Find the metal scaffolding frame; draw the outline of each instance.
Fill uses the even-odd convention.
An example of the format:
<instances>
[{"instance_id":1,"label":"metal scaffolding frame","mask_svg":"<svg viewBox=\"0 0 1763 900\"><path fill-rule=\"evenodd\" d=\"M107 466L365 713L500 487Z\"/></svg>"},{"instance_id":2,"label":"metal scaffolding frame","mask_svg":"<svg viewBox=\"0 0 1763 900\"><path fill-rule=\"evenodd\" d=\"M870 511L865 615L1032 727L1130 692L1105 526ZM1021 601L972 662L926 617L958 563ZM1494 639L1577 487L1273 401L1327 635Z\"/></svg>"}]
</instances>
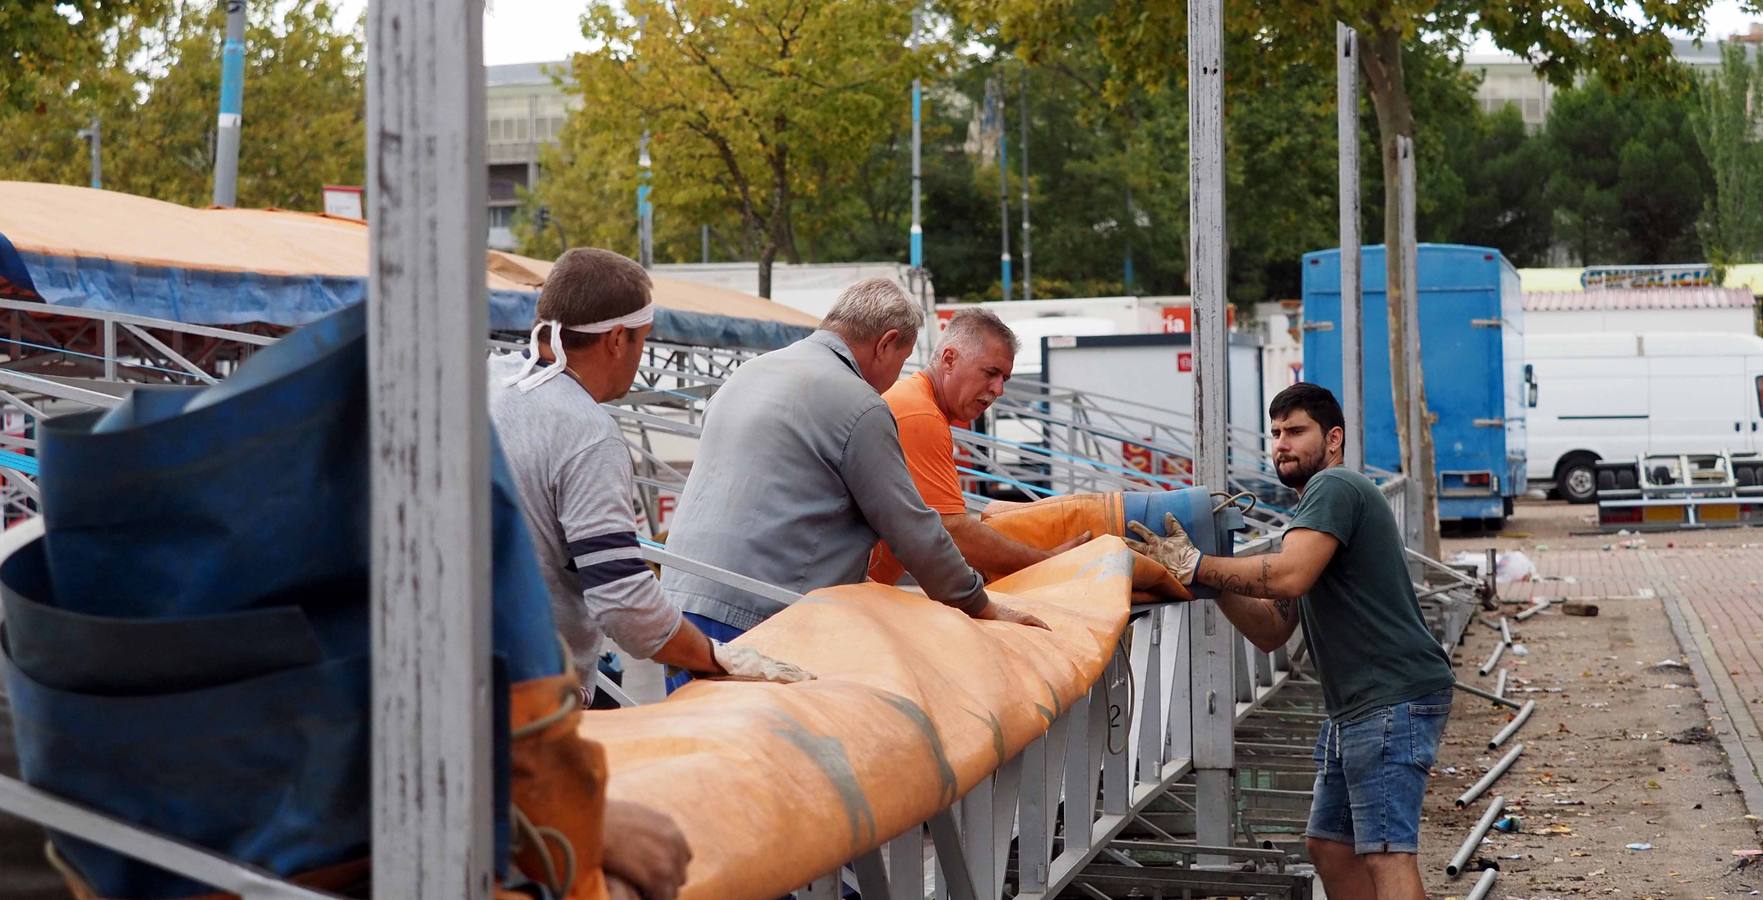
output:
<instances>
[{"instance_id":1,"label":"metal scaffolding frame","mask_svg":"<svg viewBox=\"0 0 1763 900\"><path fill-rule=\"evenodd\" d=\"M1191 631L1202 614L1197 603L1136 610L1109 673L1035 744L952 807L865 858L852 861L843 878L890 898L912 896L912 883L950 897L1049 897L1076 883L1089 895L1115 896L1136 883L1163 885L1176 878L1196 890L1224 883L1203 867L1169 865L1168 858L1234 859L1259 870L1231 883L1279 893L1305 877L1281 858L1196 842L1192 790L1195 729ZM1231 732L1250 736L1235 748L1235 795L1225 806L1228 835L1278 839L1305 795L1308 745L1302 731L1315 723L1314 685L1299 671L1298 651L1263 654L1234 632L1226 636L1231 683L1223 715ZM666 441L696 441L706 404L731 373L756 353L656 342L648 348L631 393L608 407L624 428L635 459L640 498L653 515L660 497L682 488L686 469L669 458ZM162 863L246 896L320 896L269 880L266 874L152 835L14 782L0 782L0 808ZM170 377L138 365L125 346L118 356L80 361L99 378L38 374L46 364L0 365L0 407L9 415L34 416L115 405L134 383L168 383ZM975 461L969 472L1022 473L997 457L1005 447L1046 460L1043 480L1084 490L1137 490L1187 486L1060 450L1028 450L989 435L964 431L958 445ZM1454 636L1467 621L1478 582L1428 560L1428 621ZM1043 408L1036 419L1079 445L1107 446L1119 422L1062 421ZM742 587L790 597L789 592L646 546L645 556ZM199 335L223 344L211 357L237 359L274 339L248 331L202 328ZM130 322L169 342L190 326L146 320ZM1401 521L1405 521L1403 478L1381 485ZM113 314L67 310L66 318L109 328ZM1244 540L1238 554L1265 552L1276 544L1266 536ZM1096 398L1065 391L1066 407L1101 407ZM802 894L823 897L838 889L830 874ZM507 352L522 345L491 338L488 352ZM1191 446L1190 436L1168 429L1169 445ZM32 309L43 320L58 319L64 310ZM1286 729L1277 741L1265 738L1277 725ZM56 328L78 330L81 325L49 321ZM976 508L988 498L975 492L969 498ZM1134 881L1129 862L1147 870ZM182 382L203 382L191 372Z\"/></svg>"},{"instance_id":2,"label":"metal scaffolding frame","mask_svg":"<svg viewBox=\"0 0 1763 900\"><path fill-rule=\"evenodd\" d=\"M374 265L368 303L374 471L374 736L374 891L376 897L487 897L490 891L486 522L488 436L480 349L487 321L483 278L481 0L373 0L369 8L369 189ZM1238 835L1300 799L1294 757L1316 715L1315 684L1299 671L1301 644L1262 654L1234 631L1210 601L1137 608L1104 675L1037 740L950 807L797 893L830 900L854 882L870 897L1043 898L1074 886L1090 897L1117 898L1143 889L1308 896L1308 875L1277 850L1233 847ZM1253 489L1270 485L1259 433L1233 434L1226 421L1225 350L1221 0L1189 0L1189 34L1196 368L1194 428L1188 433L1156 422L1133 402L1019 384L994 417L1041 429L1037 440L964 432L958 440L976 480L1062 490L1115 490L1203 484ZM112 406L129 384L211 384L274 336L256 330L202 328L114 314L0 302L11 331L9 362L0 368L0 406L23 423L69 408ZM655 343L632 393L612 410L631 439L640 493L654 522L660 496L684 483L666 443L697 438L707 400L750 353ZM0 808L247 897L312 898L325 895L51 796L11 779L0 779ZM1192 472L1140 472L1125 461L1126 446L1191 460ZM9 508L31 511L28 453L4 466ZM1473 588L1438 574L1436 562L1422 577L1443 579L1429 603L1459 602ZM1402 522L1418 517L1402 478L1383 484ZM739 577L648 547L645 555L728 581ZM28 524L0 536L0 548L21 543L41 527ZM417 494L387 488L418 478L441 489ZM1275 539L1262 537L1235 548L1240 555L1268 551ZM0 439L7 451L33 450L29 434ZM1270 509L1253 520L1266 533L1285 521Z\"/></svg>"}]
</instances>

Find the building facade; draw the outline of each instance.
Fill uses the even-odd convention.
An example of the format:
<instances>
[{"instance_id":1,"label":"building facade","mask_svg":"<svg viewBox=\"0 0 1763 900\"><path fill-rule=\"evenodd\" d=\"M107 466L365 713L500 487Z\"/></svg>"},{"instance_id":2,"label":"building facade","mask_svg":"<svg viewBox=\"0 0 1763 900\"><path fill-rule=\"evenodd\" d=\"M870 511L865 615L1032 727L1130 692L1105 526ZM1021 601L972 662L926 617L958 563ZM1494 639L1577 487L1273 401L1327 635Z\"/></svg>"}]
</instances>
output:
<instances>
[{"instance_id":1,"label":"building facade","mask_svg":"<svg viewBox=\"0 0 1763 900\"><path fill-rule=\"evenodd\" d=\"M1476 101L1485 112L1494 112L1507 105L1516 105L1528 131L1535 132L1545 124L1557 88L1538 76L1530 61L1517 55L1504 52L1481 53L1473 52L1465 55L1463 68L1482 77L1476 93ZM1711 39L1706 41L1673 40L1675 58L1699 74L1705 74L1721 66L1721 50L1719 42ZM1748 34L1733 35L1727 40L1747 45L1748 52L1755 54L1759 41L1763 39L1763 24L1756 24Z\"/></svg>"},{"instance_id":2,"label":"building facade","mask_svg":"<svg viewBox=\"0 0 1763 900\"><path fill-rule=\"evenodd\" d=\"M499 250L514 250L513 221L522 190L530 189L537 182L540 148L557 140L574 99L565 93L556 77L567 72L567 61L490 66L486 66L486 158L488 173L489 246Z\"/></svg>"}]
</instances>

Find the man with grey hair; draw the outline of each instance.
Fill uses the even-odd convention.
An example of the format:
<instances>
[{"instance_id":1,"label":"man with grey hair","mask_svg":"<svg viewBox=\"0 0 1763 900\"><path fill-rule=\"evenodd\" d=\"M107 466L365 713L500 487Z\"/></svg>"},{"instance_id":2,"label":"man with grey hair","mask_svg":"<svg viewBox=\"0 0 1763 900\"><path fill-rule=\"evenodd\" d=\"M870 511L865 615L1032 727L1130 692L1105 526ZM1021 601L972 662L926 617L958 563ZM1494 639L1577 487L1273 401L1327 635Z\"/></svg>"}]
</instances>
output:
<instances>
[{"instance_id":1,"label":"man with grey hair","mask_svg":"<svg viewBox=\"0 0 1763 900\"><path fill-rule=\"evenodd\" d=\"M915 343L923 314L897 283L873 278L847 287L813 335L741 365L708 404L699 447L668 540L669 551L800 593L834 585L863 582L871 548L883 538L929 597L973 616L1045 627L1038 619L989 599L982 575L966 563L936 513L926 507L907 472L893 416L879 394L894 384ZM710 637L726 640L759 624L785 605L676 568L666 568L661 582L669 597Z\"/></svg>"},{"instance_id":2,"label":"man with grey hair","mask_svg":"<svg viewBox=\"0 0 1763 900\"><path fill-rule=\"evenodd\" d=\"M967 562L990 578L1001 577L1027 567L1087 541L1091 535L1084 533L1048 551L1008 538L968 512L954 458L953 427L966 428L1001 396L1011 375L1019 341L1007 325L992 312L976 306L954 313L927 368L893 385L882 395L895 419L905 463L925 504L938 515ZM882 583L896 583L903 571L889 544L879 544L871 560L870 577Z\"/></svg>"}]
</instances>

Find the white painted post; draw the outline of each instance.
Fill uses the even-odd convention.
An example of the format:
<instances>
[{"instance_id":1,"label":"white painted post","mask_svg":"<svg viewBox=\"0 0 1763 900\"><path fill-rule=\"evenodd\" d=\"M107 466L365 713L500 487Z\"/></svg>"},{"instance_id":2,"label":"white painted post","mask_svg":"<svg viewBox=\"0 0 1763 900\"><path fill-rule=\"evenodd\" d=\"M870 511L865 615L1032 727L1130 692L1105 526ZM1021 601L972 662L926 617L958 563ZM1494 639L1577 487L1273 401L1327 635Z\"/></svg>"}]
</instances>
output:
<instances>
[{"instance_id":1,"label":"white painted post","mask_svg":"<svg viewBox=\"0 0 1763 900\"><path fill-rule=\"evenodd\" d=\"M368 16L368 189L371 256L368 320L372 487L373 823L375 898L487 898L492 888L492 831L489 713L489 480L483 349L487 327L482 0L372 0Z\"/></svg>"},{"instance_id":2,"label":"white painted post","mask_svg":"<svg viewBox=\"0 0 1763 900\"><path fill-rule=\"evenodd\" d=\"M1226 489L1228 473L1228 361L1224 139L1223 126L1223 0L1188 0L1189 47L1191 282L1194 315L1195 469L1197 483L1219 490ZM1233 843L1234 692L1234 655L1237 633L1211 600L1188 605L1192 693L1193 756L1197 786L1197 839L1202 845L1225 846ZM1202 858L1202 862L1221 863L1226 860Z\"/></svg>"},{"instance_id":3,"label":"white painted post","mask_svg":"<svg viewBox=\"0 0 1763 900\"><path fill-rule=\"evenodd\" d=\"M1339 170L1341 355L1345 432L1344 465L1353 471L1364 471L1362 302L1358 122L1359 97L1357 32L1342 23L1337 23L1337 71Z\"/></svg>"},{"instance_id":4,"label":"white painted post","mask_svg":"<svg viewBox=\"0 0 1763 900\"><path fill-rule=\"evenodd\" d=\"M1420 475L1431 468L1423 464L1424 442L1421 437L1424 426L1419 387L1421 383L1420 329L1418 303L1416 196L1416 176L1413 139L1406 137L1398 137L1401 241L1401 262L1405 287L1400 298L1404 319L1404 357L1402 362L1408 374L1407 408L1399 413L1406 415L1409 439L1405 446L1405 504L1406 510L1404 542L1411 549L1421 551L1425 545L1422 531L1427 517L1422 513L1425 502L1425 485Z\"/></svg>"}]
</instances>

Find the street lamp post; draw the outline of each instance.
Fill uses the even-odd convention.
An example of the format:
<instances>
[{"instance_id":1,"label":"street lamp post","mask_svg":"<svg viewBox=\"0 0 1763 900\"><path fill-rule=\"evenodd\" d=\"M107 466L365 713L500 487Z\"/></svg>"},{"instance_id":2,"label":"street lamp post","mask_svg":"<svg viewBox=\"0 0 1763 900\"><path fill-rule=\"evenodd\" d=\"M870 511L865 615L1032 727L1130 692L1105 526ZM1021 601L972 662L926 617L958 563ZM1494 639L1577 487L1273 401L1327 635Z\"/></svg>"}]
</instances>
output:
<instances>
[{"instance_id":1,"label":"street lamp post","mask_svg":"<svg viewBox=\"0 0 1763 900\"><path fill-rule=\"evenodd\" d=\"M101 190L102 184L101 174L102 168L101 145L101 126L98 118L93 116L90 126L76 132L77 137L88 141L90 146L90 187Z\"/></svg>"},{"instance_id":2,"label":"street lamp post","mask_svg":"<svg viewBox=\"0 0 1763 900\"><path fill-rule=\"evenodd\" d=\"M212 201L214 206L231 207L236 206L238 163L241 135L246 15L245 0L226 0L227 18L226 38L223 49L223 61Z\"/></svg>"},{"instance_id":3,"label":"street lamp post","mask_svg":"<svg viewBox=\"0 0 1763 900\"><path fill-rule=\"evenodd\" d=\"M645 130L639 144L639 153L640 181L637 191L637 207L639 230L639 262L646 269L653 267L653 206L650 199L652 191L652 160L648 149L649 135Z\"/></svg>"}]
</instances>

